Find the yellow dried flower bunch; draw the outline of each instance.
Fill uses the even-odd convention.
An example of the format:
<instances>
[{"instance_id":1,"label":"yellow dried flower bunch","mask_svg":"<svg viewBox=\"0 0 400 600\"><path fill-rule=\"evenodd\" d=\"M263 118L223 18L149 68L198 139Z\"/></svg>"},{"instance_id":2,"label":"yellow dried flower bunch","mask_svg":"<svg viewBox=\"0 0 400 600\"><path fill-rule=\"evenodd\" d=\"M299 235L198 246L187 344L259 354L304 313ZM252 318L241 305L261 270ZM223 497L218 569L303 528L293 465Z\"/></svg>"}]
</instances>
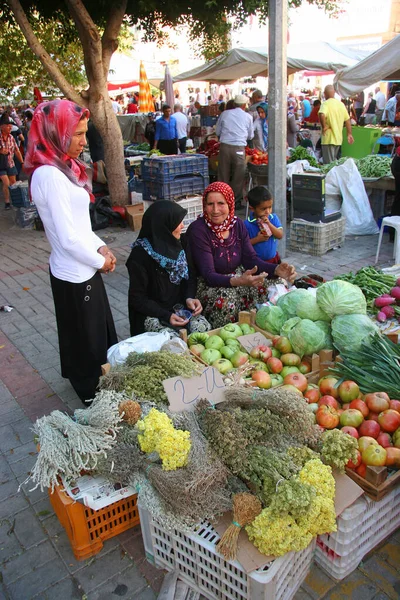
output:
<instances>
[{"instance_id":1,"label":"yellow dried flower bunch","mask_svg":"<svg viewBox=\"0 0 400 600\"><path fill-rule=\"evenodd\" d=\"M335 484L331 468L325 465L318 459L312 459L306 463L300 472L298 478L301 482L310 485L315 488L316 494L312 501L309 509L305 514L297 515L283 512L279 517L270 506L265 508L246 529L250 539L262 554L280 556L290 551L299 551L305 549L316 535L336 531L336 518L334 506Z\"/></svg>"},{"instance_id":2,"label":"yellow dried flower bunch","mask_svg":"<svg viewBox=\"0 0 400 600\"><path fill-rule=\"evenodd\" d=\"M157 452L162 462L163 469L167 471L186 466L191 447L190 432L175 429L171 420L167 415L153 408L146 417L137 423L137 427L141 433L138 436L138 441L142 451L148 453Z\"/></svg>"},{"instance_id":3,"label":"yellow dried flower bunch","mask_svg":"<svg viewBox=\"0 0 400 600\"><path fill-rule=\"evenodd\" d=\"M140 418L142 413L142 411L139 403L135 401L131 400L123 401L119 406L119 414L122 415L123 420L130 425L135 425Z\"/></svg>"}]
</instances>

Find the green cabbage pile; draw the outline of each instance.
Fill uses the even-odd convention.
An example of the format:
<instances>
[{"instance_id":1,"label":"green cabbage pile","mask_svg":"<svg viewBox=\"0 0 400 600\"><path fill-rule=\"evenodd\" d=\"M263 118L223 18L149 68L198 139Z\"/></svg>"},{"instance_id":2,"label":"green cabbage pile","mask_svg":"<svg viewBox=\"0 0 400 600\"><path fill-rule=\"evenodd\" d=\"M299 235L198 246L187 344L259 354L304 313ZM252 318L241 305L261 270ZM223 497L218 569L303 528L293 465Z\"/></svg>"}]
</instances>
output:
<instances>
[{"instance_id":1,"label":"green cabbage pile","mask_svg":"<svg viewBox=\"0 0 400 600\"><path fill-rule=\"evenodd\" d=\"M325 321L329 322L331 320L329 316L318 306L317 300L314 294L307 292L307 295L302 295L301 299L297 304L297 316L303 319L309 319L313 321Z\"/></svg>"},{"instance_id":2,"label":"green cabbage pile","mask_svg":"<svg viewBox=\"0 0 400 600\"><path fill-rule=\"evenodd\" d=\"M309 355L316 353L323 349L326 339L326 334L320 326L308 319L303 319L290 330L288 337L294 352L300 356Z\"/></svg>"},{"instance_id":3,"label":"green cabbage pile","mask_svg":"<svg viewBox=\"0 0 400 600\"><path fill-rule=\"evenodd\" d=\"M369 317L363 314L349 314L347 315L339 315L332 320L332 335L334 344L339 352L351 352L359 350L363 341L368 337L379 331L378 327L375 325Z\"/></svg>"},{"instance_id":4,"label":"green cabbage pile","mask_svg":"<svg viewBox=\"0 0 400 600\"><path fill-rule=\"evenodd\" d=\"M317 288L316 296L317 304L322 311L332 319L339 315L353 314L366 315L366 299L360 288L348 282L340 280L334 280L325 283Z\"/></svg>"},{"instance_id":5,"label":"green cabbage pile","mask_svg":"<svg viewBox=\"0 0 400 600\"><path fill-rule=\"evenodd\" d=\"M307 298L310 295L308 291L301 288L296 290L289 292L280 297L277 301L277 306L283 310L286 315L287 319L298 316L297 313L297 305L306 294Z\"/></svg>"},{"instance_id":6,"label":"green cabbage pile","mask_svg":"<svg viewBox=\"0 0 400 600\"><path fill-rule=\"evenodd\" d=\"M261 328L273 334L279 334L281 329L287 318L284 312L277 306L263 306L257 311L256 318L256 325Z\"/></svg>"}]
</instances>

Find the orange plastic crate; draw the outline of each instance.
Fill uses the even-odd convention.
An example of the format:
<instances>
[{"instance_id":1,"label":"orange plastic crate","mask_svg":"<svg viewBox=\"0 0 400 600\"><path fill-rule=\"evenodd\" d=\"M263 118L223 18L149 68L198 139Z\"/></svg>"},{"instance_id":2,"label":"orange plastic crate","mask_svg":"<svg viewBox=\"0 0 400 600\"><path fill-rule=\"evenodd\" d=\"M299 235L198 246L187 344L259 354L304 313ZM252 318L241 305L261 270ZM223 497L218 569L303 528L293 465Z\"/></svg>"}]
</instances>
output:
<instances>
[{"instance_id":1,"label":"orange plastic crate","mask_svg":"<svg viewBox=\"0 0 400 600\"><path fill-rule=\"evenodd\" d=\"M78 502L74 502L58 485L52 494L49 489L50 501L57 516L67 533L75 556L77 560L84 560L96 554L102 549L104 541L113 537L135 526L140 523L136 494L113 503L102 509L94 510Z\"/></svg>"}]
</instances>

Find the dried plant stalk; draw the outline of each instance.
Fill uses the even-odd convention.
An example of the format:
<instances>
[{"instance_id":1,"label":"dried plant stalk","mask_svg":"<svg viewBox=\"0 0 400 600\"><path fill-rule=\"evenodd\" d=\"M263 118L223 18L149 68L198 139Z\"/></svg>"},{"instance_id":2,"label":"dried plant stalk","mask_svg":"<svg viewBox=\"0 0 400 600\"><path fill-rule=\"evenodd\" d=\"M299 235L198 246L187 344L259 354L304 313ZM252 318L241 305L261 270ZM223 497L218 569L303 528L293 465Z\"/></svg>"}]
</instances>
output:
<instances>
[{"instance_id":1,"label":"dried plant stalk","mask_svg":"<svg viewBox=\"0 0 400 600\"><path fill-rule=\"evenodd\" d=\"M251 523L262 511L262 506L260 501L250 493L245 492L236 494L233 498L233 519L232 523L227 529L216 547L217 551L221 554L228 560L232 560L236 559L237 551L238 539L241 528Z\"/></svg>"}]
</instances>

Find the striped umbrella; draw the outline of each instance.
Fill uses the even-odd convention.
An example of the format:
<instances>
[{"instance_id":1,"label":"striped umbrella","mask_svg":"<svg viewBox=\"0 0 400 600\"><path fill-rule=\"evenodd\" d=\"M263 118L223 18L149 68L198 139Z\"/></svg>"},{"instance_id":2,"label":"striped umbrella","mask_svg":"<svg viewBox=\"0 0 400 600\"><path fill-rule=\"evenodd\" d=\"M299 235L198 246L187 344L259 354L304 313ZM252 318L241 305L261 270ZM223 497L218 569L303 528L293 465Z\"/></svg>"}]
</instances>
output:
<instances>
[{"instance_id":1,"label":"striped umbrella","mask_svg":"<svg viewBox=\"0 0 400 600\"><path fill-rule=\"evenodd\" d=\"M169 68L166 64L165 68L164 89L166 98L166 102L172 109L174 105L174 94L172 77Z\"/></svg>"},{"instance_id":2,"label":"striped umbrella","mask_svg":"<svg viewBox=\"0 0 400 600\"><path fill-rule=\"evenodd\" d=\"M140 63L139 96L139 112L143 113L154 112L154 103L153 101L149 83L147 77L144 66L142 60Z\"/></svg>"}]
</instances>

